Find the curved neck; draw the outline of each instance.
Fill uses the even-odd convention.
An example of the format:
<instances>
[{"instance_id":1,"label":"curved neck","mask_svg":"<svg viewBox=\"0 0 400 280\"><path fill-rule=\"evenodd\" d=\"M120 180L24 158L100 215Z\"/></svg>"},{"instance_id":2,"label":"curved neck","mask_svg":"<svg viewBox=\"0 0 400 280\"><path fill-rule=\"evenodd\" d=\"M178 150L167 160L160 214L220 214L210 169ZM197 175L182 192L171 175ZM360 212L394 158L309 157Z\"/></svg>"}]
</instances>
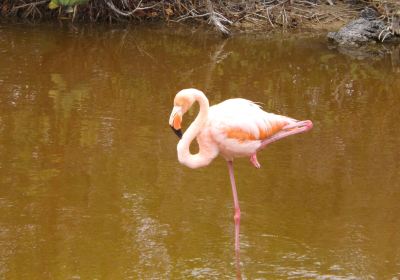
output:
<instances>
[{"instance_id":1,"label":"curved neck","mask_svg":"<svg viewBox=\"0 0 400 280\"><path fill-rule=\"evenodd\" d=\"M207 159L209 158L204 156L203 157L201 149L198 154L191 154L189 148L191 143L201 131L207 121L209 108L209 102L207 98L204 93L198 90L194 90L193 95L194 98L199 104L200 109L198 114L194 121L191 124L183 135L181 140L179 142L177 148L178 156L178 160L183 164L191 168L197 168L203 166L208 165L211 160Z\"/></svg>"}]
</instances>

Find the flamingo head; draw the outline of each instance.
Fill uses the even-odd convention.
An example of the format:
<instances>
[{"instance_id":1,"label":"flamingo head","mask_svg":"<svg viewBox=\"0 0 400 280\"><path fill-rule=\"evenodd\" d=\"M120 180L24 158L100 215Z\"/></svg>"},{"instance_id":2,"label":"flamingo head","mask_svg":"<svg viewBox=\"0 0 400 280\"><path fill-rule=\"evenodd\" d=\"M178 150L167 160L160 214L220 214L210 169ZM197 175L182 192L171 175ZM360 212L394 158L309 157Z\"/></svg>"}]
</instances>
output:
<instances>
[{"instance_id":1,"label":"flamingo head","mask_svg":"<svg viewBox=\"0 0 400 280\"><path fill-rule=\"evenodd\" d=\"M174 106L169 119L169 124L172 129L179 138L182 138L183 133L182 132L181 125L183 116L193 104L195 100L193 93L189 90L182 90L176 94L174 101Z\"/></svg>"}]
</instances>

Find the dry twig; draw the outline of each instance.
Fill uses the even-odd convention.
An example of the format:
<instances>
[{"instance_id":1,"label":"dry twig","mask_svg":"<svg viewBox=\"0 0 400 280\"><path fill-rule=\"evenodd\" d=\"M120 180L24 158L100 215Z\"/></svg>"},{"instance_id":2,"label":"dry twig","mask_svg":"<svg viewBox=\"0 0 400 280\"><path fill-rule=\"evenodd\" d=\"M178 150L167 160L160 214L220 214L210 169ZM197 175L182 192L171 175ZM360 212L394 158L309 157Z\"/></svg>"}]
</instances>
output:
<instances>
[{"instance_id":1,"label":"dry twig","mask_svg":"<svg viewBox=\"0 0 400 280\"><path fill-rule=\"evenodd\" d=\"M116 14L128 17L132 15L136 12L140 10L145 10L153 8L160 4L162 2L158 2L153 5L145 7L140 7L141 4L143 0L140 0L136 7L132 10L128 12L125 12L117 8L114 4L112 0L105 0L105 2ZM125 5L123 5L127 7L129 3L122 1Z\"/></svg>"}]
</instances>

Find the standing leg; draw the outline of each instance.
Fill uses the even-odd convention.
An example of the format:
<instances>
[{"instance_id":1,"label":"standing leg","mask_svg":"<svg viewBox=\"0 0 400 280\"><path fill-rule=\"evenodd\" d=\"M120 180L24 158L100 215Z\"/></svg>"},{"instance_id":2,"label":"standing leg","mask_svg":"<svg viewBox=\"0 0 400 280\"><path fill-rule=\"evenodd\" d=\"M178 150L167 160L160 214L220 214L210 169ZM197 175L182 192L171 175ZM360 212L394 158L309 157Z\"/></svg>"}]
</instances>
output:
<instances>
[{"instance_id":1,"label":"standing leg","mask_svg":"<svg viewBox=\"0 0 400 280\"><path fill-rule=\"evenodd\" d=\"M240 211L239 204L236 187L234 175L233 166L233 162L231 161L227 161L232 189L234 203L235 211L234 217L235 225L235 251L239 253L239 238L240 218Z\"/></svg>"}]
</instances>

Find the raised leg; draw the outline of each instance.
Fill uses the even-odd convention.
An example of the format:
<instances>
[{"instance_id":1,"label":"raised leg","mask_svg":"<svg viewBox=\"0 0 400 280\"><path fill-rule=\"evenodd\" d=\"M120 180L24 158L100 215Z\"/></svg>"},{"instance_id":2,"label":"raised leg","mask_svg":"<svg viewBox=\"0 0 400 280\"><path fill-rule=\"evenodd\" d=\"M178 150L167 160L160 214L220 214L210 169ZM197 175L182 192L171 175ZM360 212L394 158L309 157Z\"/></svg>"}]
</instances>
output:
<instances>
[{"instance_id":1,"label":"raised leg","mask_svg":"<svg viewBox=\"0 0 400 280\"><path fill-rule=\"evenodd\" d=\"M288 136L305 132L309 130L313 127L313 123L309 120L305 120L307 121L297 121L289 124L284 127L280 131L268 138L264 140L263 141L261 145L258 149L257 151L258 151L264 148L269 144L274 142L280 139L284 138Z\"/></svg>"},{"instance_id":2,"label":"raised leg","mask_svg":"<svg viewBox=\"0 0 400 280\"><path fill-rule=\"evenodd\" d=\"M232 189L234 204L235 212L234 216L235 226L235 252L239 252L240 247L239 244L239 240L240 220L240 210L237 192L234 175L233 166L233 162L231 161L227 161L229 173Z\"/></svg>"}]
</instances>

